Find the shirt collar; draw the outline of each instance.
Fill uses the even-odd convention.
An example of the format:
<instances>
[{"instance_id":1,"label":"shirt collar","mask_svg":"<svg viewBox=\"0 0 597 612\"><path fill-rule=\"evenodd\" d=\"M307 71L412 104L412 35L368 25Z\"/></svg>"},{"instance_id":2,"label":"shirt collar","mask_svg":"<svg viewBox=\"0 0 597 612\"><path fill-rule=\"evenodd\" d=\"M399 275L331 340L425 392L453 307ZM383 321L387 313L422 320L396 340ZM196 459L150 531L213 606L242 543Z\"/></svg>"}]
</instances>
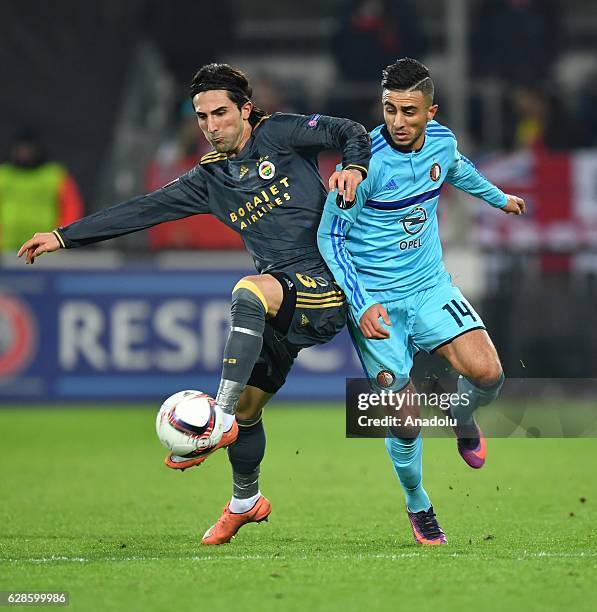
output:
<instances>
[{"instance_id":1,"label":"shirt collar","mask_svg":"<svg viewBox=\"0 0 597 612\"><path fill-rule=\"evenodd\" d=\"M409 155L412 153L416 154L420 152L424 147L426 143L426 136L422 146L417 150L408 151L404 151L395 144L389 133L385 123L380 132L383 137L391 148L392 148L399 153L405 155Z\"/></svg>"}]
</instances>

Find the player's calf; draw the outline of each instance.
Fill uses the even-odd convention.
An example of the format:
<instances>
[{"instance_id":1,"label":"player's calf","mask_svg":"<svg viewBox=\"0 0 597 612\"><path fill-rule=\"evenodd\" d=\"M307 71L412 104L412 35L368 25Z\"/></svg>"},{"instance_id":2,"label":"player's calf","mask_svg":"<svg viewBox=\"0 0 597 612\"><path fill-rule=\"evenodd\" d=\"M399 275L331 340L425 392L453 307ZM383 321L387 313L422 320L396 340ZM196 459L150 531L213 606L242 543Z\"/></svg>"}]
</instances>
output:
<instances>
[{"instance_id":1,"label":"player's calf","mask_svg":"<svg viewBox=\"0 0 597 612\"><path fill-rule=\"evenodd\" d=\"M224 351L222 375L215 402L227 416L224 427L234 418L235 408L259 357L262 346L266 317L276 315L283 298L283 290L278 280L270 275L244 277L233 288L231 307L231 327Z\"/></svg>"},{"instance_id":2,"label":"player's calf","mask_svg":"<svg viewBox=\"0 0 597 612\"><path fill-rule=\"evenodd\" d=\"M258 285L251 280L243 279L233 288L231 307L231 328L224 350L222 376L216 398L216 403L227 416L224 427L234 419L235 407L248 380L262 348L266 314L268 310L268 305L266 299Z\"/></svg>"}]
</instances>

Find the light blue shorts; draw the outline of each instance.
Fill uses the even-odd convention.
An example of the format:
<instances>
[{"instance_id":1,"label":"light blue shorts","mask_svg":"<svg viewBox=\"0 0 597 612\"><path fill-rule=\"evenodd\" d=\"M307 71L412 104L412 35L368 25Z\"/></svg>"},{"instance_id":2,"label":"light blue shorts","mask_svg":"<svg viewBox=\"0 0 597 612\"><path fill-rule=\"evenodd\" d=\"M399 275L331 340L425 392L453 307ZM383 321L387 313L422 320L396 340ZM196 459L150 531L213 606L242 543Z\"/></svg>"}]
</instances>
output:
<instances>
[{"instance_id":1,"label":"light blue shorts","mask_svg":"<svg viewBox=\"0 0 597 612\"><path fill-rule=\"evenodd\" d=\"M368 377L375 388L398 391L408 384L414 356L421 349L431 353L459 336L472 330L485 328L480 316L464 297L458 288L446 281L400 300L384 301L380 302L387 310L392 326L388 327L380 320L381 324L390 332L390 338L383 340L366 339L353 319L349 318L348 326L356 349Z\"/></svg>"}]
</instances>

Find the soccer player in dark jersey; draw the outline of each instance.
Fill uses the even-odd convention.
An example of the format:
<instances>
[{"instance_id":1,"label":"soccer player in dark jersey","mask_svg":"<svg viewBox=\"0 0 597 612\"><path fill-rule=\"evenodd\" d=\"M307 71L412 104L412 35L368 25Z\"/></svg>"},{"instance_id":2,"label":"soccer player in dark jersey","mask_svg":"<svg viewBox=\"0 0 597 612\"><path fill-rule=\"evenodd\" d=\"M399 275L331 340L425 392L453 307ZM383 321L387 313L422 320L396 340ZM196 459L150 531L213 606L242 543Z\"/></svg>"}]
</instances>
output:
<instances>
[{"instance_id":1,"label":"soccer player in dark jersey","mask_svg":"<svg viewBox=\"0 0 597 612\"><path fill-rule=\"evenodd\" d=\"M118 204L48 233L38 233L20 247L19 257L26 253L26 262L32 264L37 256L63 248L73 248L108 239L195 214L212 213L230 227L239 232L259 274L242 278L232 290L231 329L224 351L222 377L215 400L225 415L222 437L213 447L187 456L167 455L166 466L181 470L201 463L218 448L227 447L233 473L233 498L218 521L203 535L203 544L221 544L229 541L243 524L265 520L271 511L270 502L261 495L258 484L259 466L265 451L265 437L261 416L262 408L283 384L300 349L329 341L345 325L345 298L319 253L316 236L326 195L317 164L317 155L321 150L342 149L342 169L331 175L328 186L349 201L354 199L357 186L366 177L370 153L370 139L364 127L349 120L316 115L266 114L251 103L251 88L244 73L225 64L210 64L199 69L192 82L190 93L201 131L214 148L195 168L159 190Z\"/></svg>"}]
</instances>

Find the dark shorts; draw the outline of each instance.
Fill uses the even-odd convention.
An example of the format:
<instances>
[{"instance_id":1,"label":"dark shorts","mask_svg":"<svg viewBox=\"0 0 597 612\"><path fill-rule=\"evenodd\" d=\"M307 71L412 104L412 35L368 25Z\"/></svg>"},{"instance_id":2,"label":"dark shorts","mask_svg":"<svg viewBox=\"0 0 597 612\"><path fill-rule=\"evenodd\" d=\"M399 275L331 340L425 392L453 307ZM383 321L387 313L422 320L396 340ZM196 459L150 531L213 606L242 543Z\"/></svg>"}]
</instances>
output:
<instances>
[{"instance_id":1,"label":"dark shorts","mask_svg":"<svg viewBox=\"0 0 597 612\"><path fill-rule=\"evenodd\" d=\"M304 274L299 270L287 270L270 273L281 283L284 295L281 307L276 317L266 320L261 353L247 384L269 393L276 393L283 385L296 357L301 349L328 342L345 326L347 313L345 298L340 288L334 281L329 271L323 269L315 273Z\"/></svg>"}]
</instances>

